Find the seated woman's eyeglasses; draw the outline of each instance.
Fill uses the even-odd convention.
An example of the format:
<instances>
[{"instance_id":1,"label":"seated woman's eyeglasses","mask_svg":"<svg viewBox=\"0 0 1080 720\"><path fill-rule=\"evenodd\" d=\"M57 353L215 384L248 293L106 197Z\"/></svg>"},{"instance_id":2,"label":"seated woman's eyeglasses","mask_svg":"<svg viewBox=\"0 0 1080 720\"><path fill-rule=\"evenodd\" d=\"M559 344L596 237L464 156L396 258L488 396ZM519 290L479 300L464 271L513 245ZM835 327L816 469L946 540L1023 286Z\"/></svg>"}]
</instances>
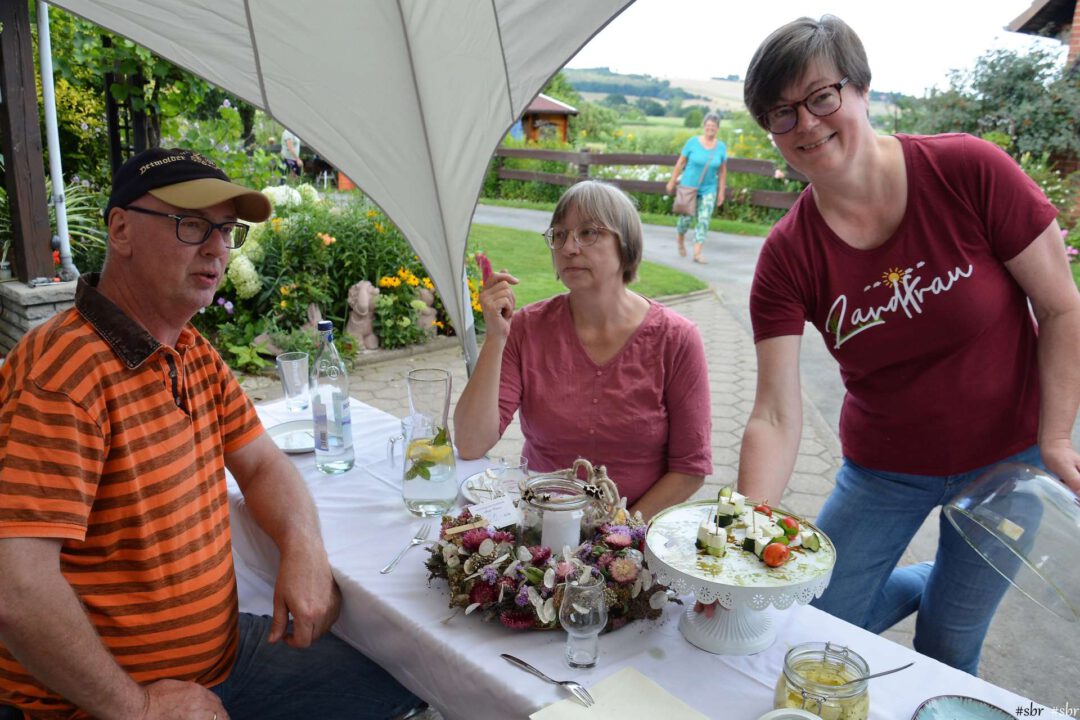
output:
<instances>
[{"instance_id":1,"label":"seated woman's eyeglasses","mask_svg":"<svg viewBox=\"0 0 1080 720\"><path fill-rule=\"evenodd\" d=\"M573 230L551 227L546 230L543 235L549 247L556 250L562 248L572 233L579 247L588 247L594 245L603 233L611 231L606 228L594 226L583 226Z\"/></svg>"},{"instance_id":2,"label":"seated woman's eyeglasses","mask_svg":"<svg viewBox=\"0 0 1080 720\"><path fill-rule=\"evenodd\" d=\"M182 243L192 245L200 245L206 242L215 228L220 231L228 248L233 249L241 247L245 241L249 228L245 223L235 222L214 223L204 217L164 213L134 206L127 206L124 210L173 219L176 223L176 237Z\"/></svg>"},{"instance_id":3,"label":"seated woman's eyeglasses","mask_svg":"<svg viewBox=\"0 0 1080 720\"><path fill-rule=\"evenodd\" d=\"M760 123L771 133L775 135L787 133L796 127L798 122L798 106L802 105L812 114L818 117L823 117L833 114L841 108L842 104L841 90L849 81L849 77L844 77L840 82L815 89L801 101L786 105L775 106L758 117Z\"/></svg>"}]
</instances>

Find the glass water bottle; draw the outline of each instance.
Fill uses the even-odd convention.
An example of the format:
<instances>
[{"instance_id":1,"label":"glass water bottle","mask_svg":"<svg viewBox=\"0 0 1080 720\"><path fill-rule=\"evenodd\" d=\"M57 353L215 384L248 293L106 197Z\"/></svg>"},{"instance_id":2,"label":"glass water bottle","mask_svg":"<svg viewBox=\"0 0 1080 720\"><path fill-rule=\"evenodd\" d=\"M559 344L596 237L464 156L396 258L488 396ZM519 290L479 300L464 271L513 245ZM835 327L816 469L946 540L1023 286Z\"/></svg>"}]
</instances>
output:
<instances>
[{"instance_id":1,"label":"glass water bottle","mask_svg":"<svg viewBox=\"0 0 1080 720\"><path fill-rule=\"evenodd\" d=\"M314 443L317 469L324 473L336 474L348 471L354 464L354 454L349 402L348 379L346 369L333 341L333 325L331 321L323 320L318 322L319 345L310 368L310 391L314 425Z\"/></svg>"}]
</instances>

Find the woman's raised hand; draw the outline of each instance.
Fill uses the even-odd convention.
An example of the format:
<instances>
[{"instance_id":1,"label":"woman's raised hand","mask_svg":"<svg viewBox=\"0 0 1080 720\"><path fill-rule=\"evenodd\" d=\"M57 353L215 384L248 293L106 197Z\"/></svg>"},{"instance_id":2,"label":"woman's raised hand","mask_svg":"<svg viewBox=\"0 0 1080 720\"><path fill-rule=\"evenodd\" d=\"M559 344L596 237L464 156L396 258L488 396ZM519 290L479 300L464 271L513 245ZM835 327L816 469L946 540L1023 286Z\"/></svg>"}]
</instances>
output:
<instances>
[{"instance_id":1,"label":"woman's raised hand","mask_svg":"<svg viewBox=\"0 0 1080 720\"><path fill-rule=\"evenodd\" d=\"M504 339L508 337L513 313L516 306L516 299L511 286L518 284L519 280L504 270L492 274L483 285L479 297L485 321L487 337L494 339Z\"/></svg>"}]
</instances>

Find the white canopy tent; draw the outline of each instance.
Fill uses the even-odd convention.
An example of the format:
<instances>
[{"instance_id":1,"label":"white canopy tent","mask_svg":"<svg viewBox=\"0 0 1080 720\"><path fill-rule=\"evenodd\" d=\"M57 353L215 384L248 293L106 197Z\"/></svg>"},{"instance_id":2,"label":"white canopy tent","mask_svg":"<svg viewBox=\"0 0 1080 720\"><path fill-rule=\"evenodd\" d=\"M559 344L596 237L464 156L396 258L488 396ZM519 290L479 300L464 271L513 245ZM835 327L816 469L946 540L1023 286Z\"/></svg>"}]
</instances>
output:
<instances>
[{"instance_id":1,"label":"white canopy tent","mask_svg":"<svg viewBox=\"0 0 1080 720\"><path fill-rule=\"evenodd\" d=\"M398 226L426 266L461 337L470 370L475 362L477 347L464 271L467 234L487 164L500 139L546 82L585 43L633 0L179 0L48 0L52 3L132 40L272 115L353 180Z\"/></svg>"}]
</instances>

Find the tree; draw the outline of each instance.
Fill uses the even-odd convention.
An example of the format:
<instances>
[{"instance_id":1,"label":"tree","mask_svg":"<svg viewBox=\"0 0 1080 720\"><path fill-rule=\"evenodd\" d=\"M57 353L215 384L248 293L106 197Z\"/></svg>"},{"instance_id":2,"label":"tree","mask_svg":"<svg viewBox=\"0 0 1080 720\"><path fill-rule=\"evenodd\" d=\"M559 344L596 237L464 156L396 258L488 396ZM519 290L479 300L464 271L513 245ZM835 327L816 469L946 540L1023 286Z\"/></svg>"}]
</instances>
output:
<instances>
[{"instance_id":1,"label":"tree","mask_svg":"<svg viewBox=\"0 0 1080 720\"><path fill-rule=\"evenodd\" d=\"M562 71L559 71L554 75L541 92L546 95L567 104L579 109L583 103L583 99L574 89Z\"/></svg>"},{"instance_id":2,"label":"tree","mask_svg":"<svg viewBox=\"0 0 1080 720\"><path fill-rule=\"evenodd\" d=\"M619 126L619 116L616 111L596 103L585 102L581 106L579 115L570 117L570 131L573 138L587 141L608 139Z\"/></svg>"},{"instance_id":3,"label":"tree","mask_svg":"<svg viewBox=\"0 0 1080 720\"><path fill-rule=\"evenodd\" d=\"M1057 53L1036 47L1024 54L1008 50L993 50L978 59L973 70L968 73L954 71L950 76L950 89L943 91L933 91L928 97L920 99L905 98L900 104L899 130L919 133L966 132L981 136L993 132L1006 134L1010 140L1009 152L1018 157L1025 153L1063 157L1080 157L1080 75L1060 67Z\"/></svg>"},{"instance_id":4,"label":"tree","mask_svg":"<svg viewBox=\"0 0 1080 720\"><path fill-rule=\"evenodd\" d=\"M637 100L635 104L639 108L648 116L659 117L665 115L665 109L662 104L651 98L642 97Z\"/></svg>"},{"instance_id":5,"label":"tree","mask_svg":"<svg viewBox=\"0 0 1080 720\"><path fill-rule=\"evenodd\" d=\"M55 8L50 11L50 26L57 97L59 133L66 171L106 188L111 174L105 128L104 91L114 100L130 109L131 121L144 127L147 146L179 141L216 159L236 179L266 178L273 162L263 151L252 147L256 110L206 81L174 65L129 40L107 32L89 22ZM201 133L183 132L188 126L201 127ZM106 73L112 74L112 82L104 88ZM243 157L233 157L241 150Z\"/></svg>"},{"instance_id":6,"label":"tree","mask_svg":"<svg viewBox=\"0 0 1080 720\"><path fill-rule=\"evenodd\" d=\"M614 108L620 108L629 104L625 95L616 93L606 95L602 102L606 106Z\"/></svg>"},{"instance_id":7,"label":"tree","mask_svg":"<svg viewBox=\"0 0 1080 720\"><path fill-rule=\"evenodd\" d=\"M705 112L699 107L694 107L689 109L685 116L684 123L684 127L693 128L699 127L703 122Z\"/></svg>"}]
</instances>

